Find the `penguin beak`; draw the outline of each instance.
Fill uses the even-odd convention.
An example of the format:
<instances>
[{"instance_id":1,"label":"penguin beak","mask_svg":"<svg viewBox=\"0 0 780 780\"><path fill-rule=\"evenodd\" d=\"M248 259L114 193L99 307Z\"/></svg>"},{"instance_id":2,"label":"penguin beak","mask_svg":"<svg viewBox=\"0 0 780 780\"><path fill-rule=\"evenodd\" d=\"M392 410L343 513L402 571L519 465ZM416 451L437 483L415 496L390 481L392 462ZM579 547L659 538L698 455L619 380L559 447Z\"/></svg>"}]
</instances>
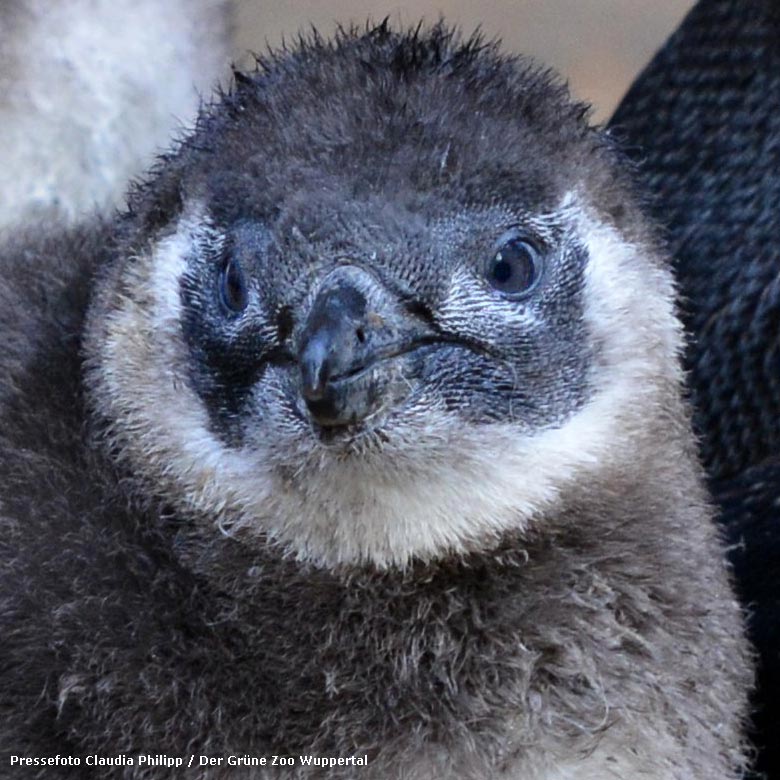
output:
<instances>
[{"instance_id":1,"label":"penguin beak","mask_svg":"<svg viewBox=\"0 0 780 780\"><path fill-rule=\"evenodd\" d=\"M400 358L422 343L430 342L429 334L423 324L404 311L395 297L368 272L356 266L340 266L322 281L303 326L298 343L298 361L300 372L300 393L314 422L327 429L360 423L382 408L399 400L399 395L408 392L409 383L403 381L404 361Z\"/></svg>"}]
</instances>

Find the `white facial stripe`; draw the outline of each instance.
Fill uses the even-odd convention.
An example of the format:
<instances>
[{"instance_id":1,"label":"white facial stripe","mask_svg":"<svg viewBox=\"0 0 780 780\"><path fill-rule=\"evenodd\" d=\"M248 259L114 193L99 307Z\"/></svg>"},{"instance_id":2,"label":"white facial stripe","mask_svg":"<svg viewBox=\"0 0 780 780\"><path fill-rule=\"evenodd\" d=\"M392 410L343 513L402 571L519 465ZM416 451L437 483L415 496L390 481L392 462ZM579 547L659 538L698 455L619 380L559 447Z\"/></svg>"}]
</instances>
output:
<instances>
[{"instance_id":1,"label":"white facial stripe","mask_svg":"<svg viewBox=\"0 0 780 780\"><path fill-rule=\"evenodd\" d=\"M118 422L116 433L133 461L142 472L149 472L175 493L185 492L184 504L226 507L235 501L230 492L230 483L244 477L241 461L210 432L207 412L187 383L181 367L188 357L181 336L181 312L180 281L187 268L187 259L194 251L216 241L213 231L198 215L182 218L175 234L160 241L152 255L137 258L130 269L134 285L145 291L146 295L122 300L120 308L110 316L103 351L103 378L110 408L107 413ZM220 485L224 473L225 483Z\"/></svg>"},{"instance_id":2,"label":"white facial stripe","mask_svg":"<svg viewBox=\"0 0 780 780\"><path fill-rule=\"evenodd\" d=\"M632 462L643 438L653 429L653 409L676 403L680 373L676 360L681 330L674 316L670 276L621 237L571 197L566 212L590 255L585 278L585 321L596 348L591 398L562 426L523 436L511 423L467 426L440 408L420 405L400 415L383 447L358 458L339 458L316 441L308 431L287 421L281 402L272 421L276 427L241 450L231 449L210 432L207 412L178 369L189 357L181 336L179 282L193 247L215 238L197 217L182 220L176 234L160 242L152 257L138 259L134 272L149 295L146 301L125 300L110 320L104 354L105 380L120 439L137 467L179 499L179 504L202 512L214 524L240 536L266 533L301 558L327 565L360 561L403 565L415 556L427 558L482 546L509 529L522 529L558 507L562 495L574 485L596 482L605 471ZM284 398L271 373L262 391L268 397Z\"/></svg>"}]
</instances>

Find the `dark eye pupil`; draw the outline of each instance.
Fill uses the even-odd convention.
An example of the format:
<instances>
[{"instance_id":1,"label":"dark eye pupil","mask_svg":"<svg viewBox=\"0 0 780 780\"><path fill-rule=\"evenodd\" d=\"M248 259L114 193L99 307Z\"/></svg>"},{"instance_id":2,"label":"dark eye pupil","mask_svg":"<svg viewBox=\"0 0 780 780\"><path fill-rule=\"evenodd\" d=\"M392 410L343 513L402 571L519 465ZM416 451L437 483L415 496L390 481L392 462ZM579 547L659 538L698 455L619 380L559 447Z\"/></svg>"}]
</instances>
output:
<instances>
[{"instance_id":1,"label":"dark eye pupil","mask_svg":"<svg viewBox=\"0 0 780 780\"><path fill-rule=\"evenodd\" d=\"M536 281L539 273L539 262L536 250L527 242L521 239L514 239L505 243L495 254L488 265L487 272L488 281L495 289L508 294L522 293L530 289Z\"/></svg>"},{"instance_id":2,"label":"dark eye pupil","mask_svg":"<svg viewBox=\"0 0 780 780\"><path fill-rule=\"evenodd\" d=\"M511 264L504 259L501 253L496 255L492 271L493 279L495 282L502 285L507 283L511 279L513 271Z\"/></svg>"},{"instance_id":3,"label":"dark eye pupil","mask_svg":"<svg viewBox=\"0 0 780 780\"><path fill-rule=\"evenodd\" d=\"M247 292L246 285L243 273L237 261L233 259L229 259L225 264L220 275L220 295L223 305L229 310L236 313L240 312L247 306Z\"/></svg>"}]
</instances>

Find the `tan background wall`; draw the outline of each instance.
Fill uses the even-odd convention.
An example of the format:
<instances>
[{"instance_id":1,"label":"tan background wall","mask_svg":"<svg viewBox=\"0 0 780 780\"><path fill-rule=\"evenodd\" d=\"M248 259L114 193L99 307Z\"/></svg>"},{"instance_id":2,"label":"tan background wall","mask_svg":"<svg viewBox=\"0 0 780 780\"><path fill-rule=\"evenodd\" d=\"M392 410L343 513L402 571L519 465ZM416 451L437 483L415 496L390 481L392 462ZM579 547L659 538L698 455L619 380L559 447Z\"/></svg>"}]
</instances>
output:
<instances>
[{"instance_id":1,"label":"tan background wall","mask_svg":"<svg viewBox=\"0 0 780 780\"><path fill-rule=\"evenodd\" d=\"M392 20L412 25L422 18L433 22L441 16L470 32L479 24L487 35L501 37L507 50L526 53L555 68L567 78L575 95L593 104L597 121L607 118L631 81L693 4L692 0L486 0L478 4L470 0L423 0L415 3L369 0L291 0L283 3L270 0L237 0L236 31L238 52L261 51L267 42L274 46L279 44L283 35L290 36L314 23L323 33L332 31L336 22L364 22L369 16L377 20L389 15Z\"/></svg>"}]
</instances>

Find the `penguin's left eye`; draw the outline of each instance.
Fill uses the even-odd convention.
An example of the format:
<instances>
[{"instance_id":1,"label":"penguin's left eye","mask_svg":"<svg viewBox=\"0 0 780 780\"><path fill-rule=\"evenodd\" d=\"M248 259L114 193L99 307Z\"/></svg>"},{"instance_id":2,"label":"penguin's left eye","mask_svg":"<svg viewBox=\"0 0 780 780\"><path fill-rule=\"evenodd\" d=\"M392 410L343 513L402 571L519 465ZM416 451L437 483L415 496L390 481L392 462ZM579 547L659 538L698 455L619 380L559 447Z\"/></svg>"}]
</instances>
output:
<instances>
[{"instance_id":1,"label":"penguin's left eye","mask_svg":"<svg viewBox=\"0 0 780 780\"><path fill-rule=\"evenodd\" d=\"M218 284L220 301L225 310L230 313L237 314L241 312L246 308L248 301L248 294L245 276L238 261L234 258L227 258L221 269Z\"/></svg>"},{"instance_id":2,"label":"penguin's left eye","mask_svg":"<svg viewBox=\"0 0 780 780\"><path fill-rule=\"evenodd\" d=\"M485 268L485 275L488 282L493 288L509 297L519 297L531 291L536 285L542 273L542 258L538 249L527 238L515 236L502 242L488 261Z\"/></svg>"}]
</instances>

